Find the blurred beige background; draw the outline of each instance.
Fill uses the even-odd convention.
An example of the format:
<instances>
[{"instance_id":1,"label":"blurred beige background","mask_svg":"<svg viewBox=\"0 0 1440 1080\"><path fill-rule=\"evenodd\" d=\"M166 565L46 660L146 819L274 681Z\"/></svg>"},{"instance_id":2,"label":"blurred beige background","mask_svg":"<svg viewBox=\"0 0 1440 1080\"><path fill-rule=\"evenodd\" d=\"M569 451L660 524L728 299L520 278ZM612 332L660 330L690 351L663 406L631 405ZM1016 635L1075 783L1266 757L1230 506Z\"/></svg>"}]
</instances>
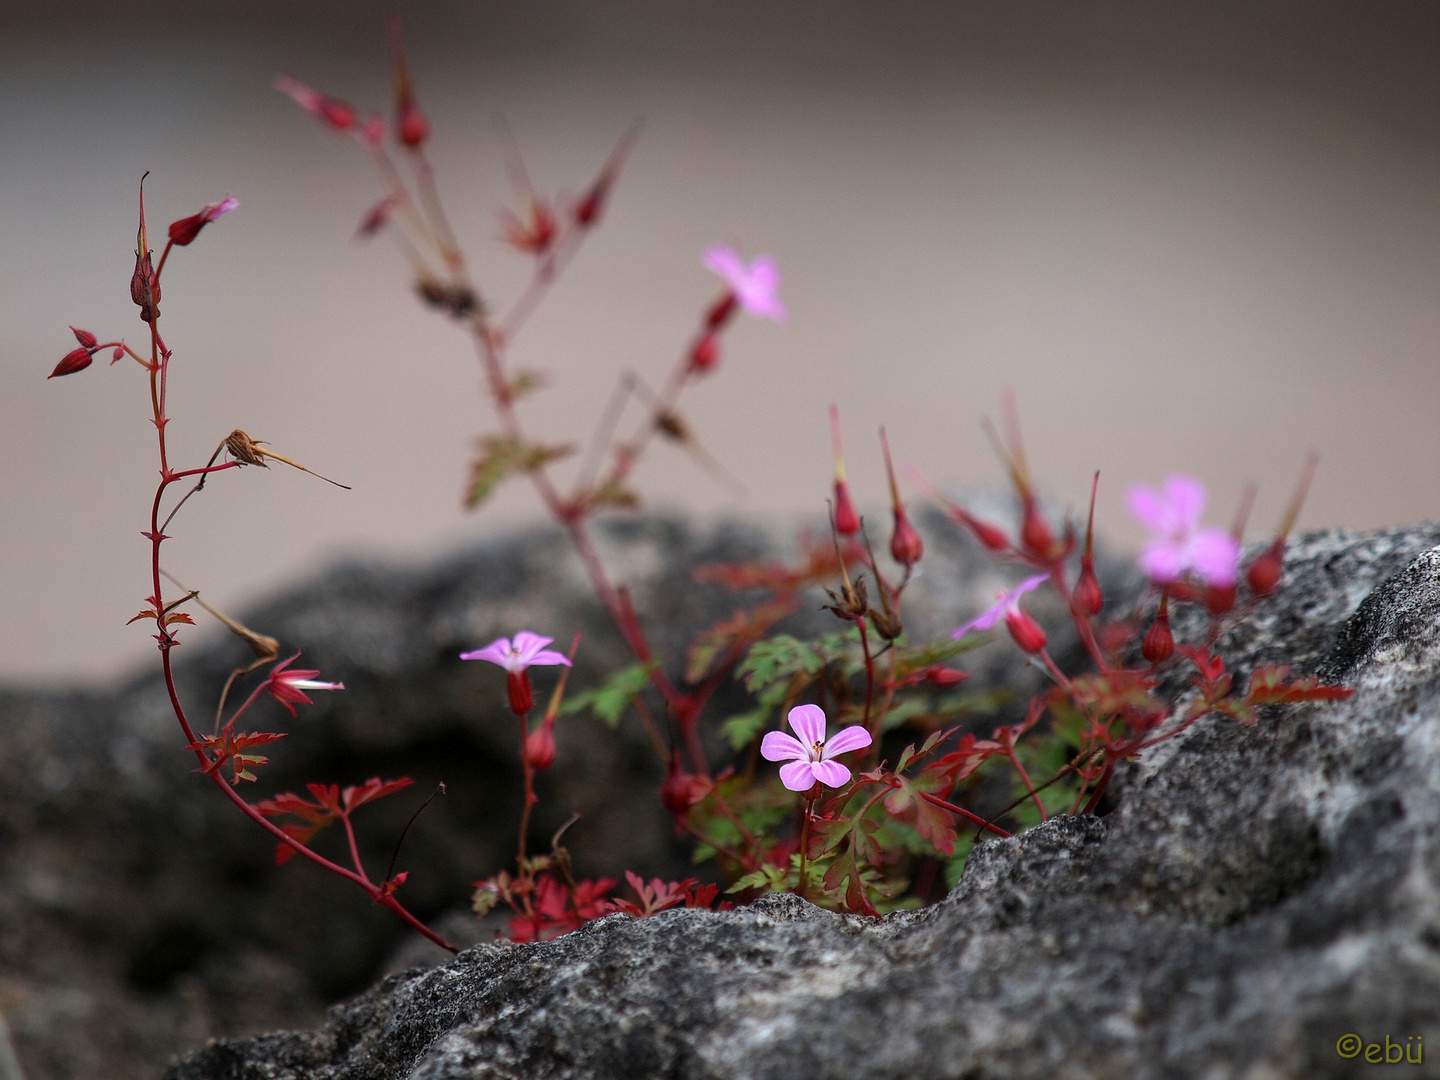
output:
<instances>
[{"instance_id":1,"label":"blurred beige background","mask_svg":"<svg viewBox=\"0 0 1440 1080\"><path fill-rule=\"evenodd\" d=\"M790 324L739 324L717 375L686 400L685 412L710 450L749 490L737 501L672 451L649 458L640 477L654 505L768 516L821 512L830 470L825 406L840 404L857 496L873 507L884 499L873 430L887 423L897 455L945 482L981 486L1001 478L977 425L1007 384L1019 394L1034 469L1061 504L1082 505L1092 468L1102 468L1101 529L1128 544L1124 487L1181 469L1206 479L1223 522L1248 480L1262 485L1252 528L1274 525L1308 447L1323 459L1302 523L1371 526L1435 516L1440 505L1440 7L1427 3L691 3L401 4L444 193L484 287L501 306L523 285L526 266L499 243L494 211L508 199L492 114L507 116L541 190L578 189L635 116L647 125L602 228L516 346L514 361L550 371L554 386L526 407L535 428L558 437L584 435L622 368L660 379L716 287L699 254L718 239L779 259ZM176 520L167 564L218 603L240 606L346 552L414 560L537 514L528 489L516 483L473 519L458 504L473 437L492 428L473 357L457 329L418 306L394 249L349 240L377 189L356 150L322 131L268 85L282 68L363 106L389 110L380 3L82 3L0 5L0 679L102 679L140 663L152 647L144 629L123 626L146 592L144 526L155 470L143 375L130 363L47 383L44 377L72 343L66 324L144 339L129 294L137 178L147 168L153 221L163 224L231 191L243 205L171 262L163 290L177 459L197 463L236 425L356 489L347 494L290 471L226 473Z\"/></svg>"}]
</instances>

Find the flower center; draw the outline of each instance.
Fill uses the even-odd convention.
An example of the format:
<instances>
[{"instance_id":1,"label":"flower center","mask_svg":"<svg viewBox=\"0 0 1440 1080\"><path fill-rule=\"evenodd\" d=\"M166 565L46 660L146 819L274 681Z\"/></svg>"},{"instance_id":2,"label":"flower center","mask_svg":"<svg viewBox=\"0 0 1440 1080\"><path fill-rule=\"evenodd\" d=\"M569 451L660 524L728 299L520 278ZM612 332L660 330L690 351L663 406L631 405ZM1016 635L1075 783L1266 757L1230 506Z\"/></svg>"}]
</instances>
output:
<instances>
[{"instance_id":1,"label":"flower center","mask_svg":"<svg viewBox=\"0 0 1440 1080\"><path fill-rule=\"evenodd\" d=\"M824 744L821 740L813 743L810 752L810 760L817 762L823 760L823 750Z\"/></svg>"}]
</instances>

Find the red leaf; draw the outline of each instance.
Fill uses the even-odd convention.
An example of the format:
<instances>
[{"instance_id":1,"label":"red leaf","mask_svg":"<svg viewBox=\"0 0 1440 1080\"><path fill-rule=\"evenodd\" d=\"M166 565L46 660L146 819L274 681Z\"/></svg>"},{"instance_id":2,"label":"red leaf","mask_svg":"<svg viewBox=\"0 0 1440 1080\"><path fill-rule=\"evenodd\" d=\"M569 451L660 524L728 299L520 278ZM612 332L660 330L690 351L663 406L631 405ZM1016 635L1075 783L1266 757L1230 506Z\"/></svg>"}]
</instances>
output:
<instances>
[{"instance_id":1,"label":"red leaf","mask_svg":"<svg viewBox=\"0 0 1440 1080\"><path fill-rule=\"evenodd\" d=\"M342 803L346 811L351 811L369 802L401 791L414 783L413 778L405 777L383 782L377 777L373 777L362 784L345 788L341 795Z\"/></svg>"}]
</instances>

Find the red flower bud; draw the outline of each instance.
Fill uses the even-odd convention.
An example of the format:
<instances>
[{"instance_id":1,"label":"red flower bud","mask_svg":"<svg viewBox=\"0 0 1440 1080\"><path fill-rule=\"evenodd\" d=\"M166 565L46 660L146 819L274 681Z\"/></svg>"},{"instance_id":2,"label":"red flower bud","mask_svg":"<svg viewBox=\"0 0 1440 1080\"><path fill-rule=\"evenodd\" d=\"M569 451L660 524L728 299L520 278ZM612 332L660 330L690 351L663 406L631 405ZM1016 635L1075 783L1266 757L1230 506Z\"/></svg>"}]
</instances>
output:
<instances>
[{"instance_id":1,"label":"red flower bud","mask_svg":"<svg viewBox=\"0 0 1440 1080\"><path fill-rule=\"evenodd\" d=\"M200 212L175 221L169 226L168 235L171 242L177 246L186 246L192 242L203 227L238 206L238 201L232 196L227 195L220 202L204 206Z\"/></svg>"},{"instance_id":2,"label":"red flower bud","mask_svg":"<svg viewBox=\"0 0 1440 1080\"><path fill-rule=\"evenodd\" d=\"M82 347L74 350L64 356L48 378L72 374L82 370L91 365L93 357L93 352L86 348Z\"/></svg>"},{"instance_id":3,"label":"red flower bud","mask_svg":"<svg viewBox=\"0 0 1440 1080\"><path fill-rule=\"evenodd\" d=\"M996 526L974 518L956 506L947 512L950 517L970 530L979 542L989 551L1000 552L1008 550L1010 546L1009 540L1003 530Z\"/></svg>"},{"instance_id":4,"label":"red flower bud","mask_svg":"<svg viewBox=\"0 0 1440 1080\"><path fill-rule=\"evenodd\" d=\"M969 677L968 673L941 666L932 666L925 671L925 680L938 688L946 688L956 685Z\"/></svg>"},{"instance_id":5,"label":"red flower bud","mask_svg":"<svg viewBox=\"0 0 1440 1080\"><path fill-rule=\"evenodd\" d=\"M430 128L428 121L415 103L413 86L404 49L399 17L391 14L387 19L387 33L389 40L392 75L396 104L396 122L397 136L402 144L412 149L418 148L428 137Z\"/></svg>"},{"instance_id":6,"label":"red flower bud","mask_svg":"<svg viewBox=\"0 0 1440 1080\"><path fill-rule=\"evenodd\" d=\"M1202 599L1205 606L1213 616L1222 616L1234 607L1237 596L1237 587L1233 584L1224 587L1211 585L1206 588Z\"/></svg>"},{"instance_id":7,"label":"red flower bud","mask_svg":"<svg viewBox=\"0 0 1440 1080\"><path fill-rule=\"evenodd\" d=\"M1146 660L1152 664L1160 664L1172 656L1175 648L1173 635L1170 628L1167 608L1164 604L1142 641L1142 654Z\"/></svg>"},{"instance_id":8,"label":"red flower bud","mask_svg":"<svg viewBox=\"0 0 1440 1080\"><path fill-rule=\"evenodd\" d=\"M412 101L403 101L397 108L397 136L403 144L413 149L423 144L428 137L430 130L428 119Z\"/></svg>"},{"instance_id":9,"label":"red flower bud","mask_svg":"<svg viewBox=\"0 0 1440 1080\"><path fill-rule=\"evenodd\" d=\"M1283 550L1284 540L1282 536L1253 562L1246 575L1247 584L1256 596L1267 596L1275 589L1283 573Z\"/></svg>"},{"instance_id":10,"label":"red flower bud","mask_svg":"<svg viewBox=\"0 0 1440 1080\"><path fill-rule=\"evenodd\" d=\"M725 294L711 306L706 315L705 320L707 328L712 331L718 329L728 321L736 310L738 303L737 295L732 290L727 290Z\"/></svg>"},{"instance_id":11,"label":"red flower bud","mask_svg":"<svg viewBox=\"0 0 1440 1080\"><path fill-rule=\"evenodd\" d=\"M533 692L527 670L523 670L519 672L507 672L507 690L510 708L515 715L522 717L527 716L533 707Z\"/></svg>"},{"instance_id":12,"label":"red flower bud","mask_svg":"<svg viewBox=\"0 0 1440 1080\"><path fill-rule=\"evenodd\" d=\"M712 333L705 333L693 346L690 357L690 368L692 372L702 373L711 369L717 362L720 354L718 337Z\"/></svg>"},{"instance_id":13,"label":"red flower bud","mask_svg":"<svg viewBox=\"0 0 1440 1080\"><path fill-rule=\"evenodd\" d=\"M1022 523L1020 537L1022 545L1029 554L1048 561L1054 554L1055 544L1054 535L1040 511L1036 499L1027 497L1024 501Z\"/></svg>"},{"instance_id":14,"label":"red flower bud","mask_svg":"<svg viewBox=\"0 0 1440 1080\"><path fill-rule=\"evenodd\" d=\"M836 479L834 486L835 493L834 522L836 531L843 536L853 536L860 530L860 521L848 491L848 483L843 479Z\"/></svg>"},{"instance_id":15,"label":"red flower bud","mask_svg":"<svg viewBox=\"0 0 1440 1080\"><path fill-rule=\"evenodd\" d=\"M1017 606L1005 613L1006 625L1018 647L1028 654L1035 654L1044 649L1047 643L1047 637L1042 627L1022 609Z\"/></svg>"},{"instance_id":16,"label":"red flower bud","mask_svg":"<svg viewBox=\"0 0 1440 1080\"><path fill-rule=\"evenodd\" d=\"M666 809L675 817L682 817L703 797L704 783L696 777L686 774L682 769L678 750L674 749L661 790L661 800Z\"/></svg>"},{"instance_id":17,"label":"red flower bud","mask_svg":"<svg viewBox=\"0 0 1440 1080\"><path fill-rule=\"evenodd\" d=\"M1098 615L1103 606L1103 594L1094 571L1093 559L1086 557L1082 559L1081 572L1072 594L1072 609L1076 614L1087 617Z\"/></svg>"},{"instance_id":18,"label":"red flower bud","mask_svg":"<svg viewBox=\"0 0 1440 1080\"><path fill-rule=\"evenodd\" d=\"M895 526L891 539L890 550L895 561L907 567L919 562L923 554L923 543L919 534L909 522L903 508L897 505L894 518Z\"/></svg>"},{"instance_id":19,"label":"red flower bud","mask_svg":"<svg viewBox=\"0 0 1440 1080\"><path fill-rule=\"evenodd\" d=\"M525 762L536 772L544 771L553 765L556 754L556 744L553 732L553 722L547 722L528 734L524 743L524 752Z\"/></svg>"},{"instance_id":20,"label":"red flower bud","mask_svg":"<svg viewBox=\"0 0 1440 1080\"><path fill-rule=\"evenodd\" d=\"M89 348L93 348L97 345L98 341L95 335L87 331L78 329L72 326L70 328L80 345Z\"/></svg>"}]
</instances>

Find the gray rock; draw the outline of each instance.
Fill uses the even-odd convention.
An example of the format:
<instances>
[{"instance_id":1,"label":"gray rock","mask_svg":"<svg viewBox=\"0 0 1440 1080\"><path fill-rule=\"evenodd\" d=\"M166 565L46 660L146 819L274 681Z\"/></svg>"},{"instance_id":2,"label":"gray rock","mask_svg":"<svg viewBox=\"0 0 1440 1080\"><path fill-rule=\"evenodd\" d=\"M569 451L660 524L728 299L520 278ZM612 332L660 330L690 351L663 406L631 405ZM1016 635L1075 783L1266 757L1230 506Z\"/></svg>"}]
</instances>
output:
<instances>
[{"instance_id":1,"label":"gray rock","mask_svg":"<svg viewBox=\"0 0 1440 1080\"><path fill-rule=\"evenodd\" d=\"M361 991L395 964L439 956L351 886L298 862L274 868L270 842L193 773L155 668L109 690L64 693L0 687L0 1007L30 1080L154 1078L173 1054L203 1045L207 1038L319 1023L325 1005ZM521 801L515 723L504 707L503 675L488 665L461 663L457 653L526 627L562 639L578 628L586 634L572 686L584 687L627 661L560 533L542 529L505 535L430 565L343 564L241 616L349 689L321 695L293 721L272 701L257 705L254 725L289 731L260 775L262 793L302 789L307 781L354 783L373 775L414 775L415 789L365 809L356 821L371 872L380 874L409 815L440 779L449 786L409 832L398 865L410 871L404 894L412 909L467 945L483 934L467 911L471 882L508 865ZM695 871L655 795L662 777L639 726L629 719L614 733L589 716L562 720L556 766L543 776L534 835L544 838L576 810L585 816L566 836L581 875L615 874L622 869L679 879ZM608 525L601 538L619 579L630 584L657 648L677 670L692 633L732 611L738 598L690 579L695 564L772 554L786 545L756 528L731 523L700 531L672 518L638 517ZM931 516L918 521L929 548L906 618L917 631L940 632L982 607L1003 580L964 537ZM180 693L202 725L228 672L249 653L234 639L191 631L176 656ZM1006 648L982 653L985 677L1006 681L1034 677ZM816 598L787 628L797 633L838 627ZM715 702L714 720L750 707L741 687L732 683Z\"/></svg>"},{"instance_id":2,"label":"gray rock","mask_svg":"<svg viewBox=\"0 0 1440 1080\"><path fill-rule=\"evenodd\" d=\"M1273 709L1253 729L1213 716L1149 757L1130 779L1119 808L1104 819L1063 819L976 849L957 888L938 906L877 921L833 914L783 895L728 914L677 910L641 922L614 915L548 944L481 944L441 967L392 976L309 1032L220 1041L172 1067L168 1080L478 1080L570 1078L1020 1078L1171 1077L1320 1078L1365 1075L1362 1059L1340 1056L1342 1036L1415 1049L1413 1037L1431 1041L1431 1062L1394 1075L1440 1074L1440 796L1440 530L1432 526L1360 535L1339 530L1303 536L1293 545L1282 593L1260 605L1221 639L1222 653L1237 671L1277 659L1345 681L1357 691L1347 702Z\"/></svg>"}]
</instances>

